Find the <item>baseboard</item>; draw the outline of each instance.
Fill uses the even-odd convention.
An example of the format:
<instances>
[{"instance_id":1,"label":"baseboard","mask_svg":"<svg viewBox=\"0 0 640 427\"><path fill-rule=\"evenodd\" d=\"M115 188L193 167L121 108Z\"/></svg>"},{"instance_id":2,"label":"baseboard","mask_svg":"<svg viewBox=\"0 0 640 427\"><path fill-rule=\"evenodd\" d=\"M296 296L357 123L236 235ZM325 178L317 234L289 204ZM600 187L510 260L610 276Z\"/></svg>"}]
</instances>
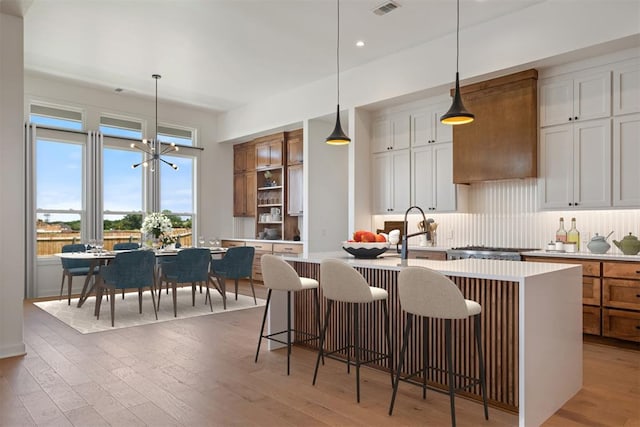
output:
<instances>
[{"instance_id":1,"label":"baseboard","mask_svg":"<svg viewBox=\"0 0 640 427\"><path fill-rule=\"evenodd\" d=\"M26 354L26 349L25 345L23 342L9 346L4 346L0 347L0 359L18 356L22 356Z\"/></svg>"}]
</instances>

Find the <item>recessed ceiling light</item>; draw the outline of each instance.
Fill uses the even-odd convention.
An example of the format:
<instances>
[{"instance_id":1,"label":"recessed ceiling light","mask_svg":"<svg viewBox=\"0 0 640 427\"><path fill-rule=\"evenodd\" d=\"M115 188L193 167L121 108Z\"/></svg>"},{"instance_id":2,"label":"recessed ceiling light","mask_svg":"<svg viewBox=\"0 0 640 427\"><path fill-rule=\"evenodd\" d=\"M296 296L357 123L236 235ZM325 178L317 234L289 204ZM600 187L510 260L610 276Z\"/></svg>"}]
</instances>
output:
<instances>
[{"instance_id":1,"label":"recessed ceiling light","mask_svg":"<svg viewBox=\"0 0 640 427\"><path fill-rule=\"evenodd\" d=\"M123 92L123 89L121 88L115 88L115 92L119 93Z\"/></svg>"},{"instance_id":2,"label":"recessed ceiling light","mask_svg":"<svg viewBox=\"0 0 640 427\"><path fill-rule=\"evenodd\" d=\"M363 47L365 44L365 42L361 40L360 40L356 42L356 46L359 47Z\"/></svg>"}]
</instances>

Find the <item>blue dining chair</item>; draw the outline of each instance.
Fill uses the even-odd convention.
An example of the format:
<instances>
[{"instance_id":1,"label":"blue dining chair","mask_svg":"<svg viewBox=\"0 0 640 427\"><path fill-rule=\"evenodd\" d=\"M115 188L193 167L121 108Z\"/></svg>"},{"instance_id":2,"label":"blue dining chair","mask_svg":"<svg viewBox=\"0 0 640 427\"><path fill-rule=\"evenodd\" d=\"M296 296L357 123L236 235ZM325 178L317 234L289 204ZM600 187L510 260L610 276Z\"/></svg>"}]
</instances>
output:
<instances>
[{"instance_id":1,"label":"blue dining chair","mask_svg":"<svg viewBox=\"0 0 640 427\"><path fill-rule=\"evenodd\" d=\"M150 288L154 312L157 321L157 314L154 293L154 284L155 254L151 251L142 250L136 251L118 253L110 264L100 267L99 278L97 288L95 313L99 320L100 308L103 294L105 289L109 291L110 299L111 323L114 327L115 295L116 289L134 288L138 288L139 309L139 313L142 313L142 293L145 286Z\"/></svg>"},{"instance_id":2,"label":"blue dining chair","mask_svg":"<svg viewBox=\"0 0 640 427\"><path fill-rule=\"evenodd\" d=\"M162 283L166 281L168 289L170 283L172 288L174 315L177 318L177 283L192 283L192 305L195 306L195 302L196 284L208 281L209 265L211 256L209 248L188 248L182 250L174 257L172 261L167 261L162 264L162 275L160 281L158 297L158 310L160 305ZM209 288L207 286L207 294L210 303L211 311L213 311L212 304L209 292Z\"/></svg>"},{"instance_id":3,"label":"blue dining chair","mask_svg":"<svg viewBox=\"0 0 640 427\"><path fill-rule=\"evenodd\" d=\"M72 280L74 276L89 276L92 263L90 260L81 260L77 259L61 258L62 268L63 268L60 295L60 300L62 296L65 278L67 279L68 291L68 306L70 304L72 289ZM62 247L62 253L79 252L85 252L86 248L84 244L69 244ZM99 269L96 265L92 274L97 274Z\"/></svg>"},{"instance_id":4,"label":"blue dining chair","mask_svg":"<svg viewBox=\"0 0 640 427\"><path fill-rule=\"evenodd\" d=\"M227 250L222 259L212 259L211 264L210 279L214 278L219 282L217 287L223 298L223 305L226 310L226 279L233 279L235 283L235 298L237 301L238 291L238 280L244 278L250 279L251 289L253 294L254 302L257 305L252 275L253 260L255 252L255 248L250 246L242 246L240 247L232 247Z\"/></svg>"},{"instance_id":5,"label":"blue dining chair","mask_svg":"<svg viewBox=\"0 0 640 427\"><path fill-rule=\"evenodd\" d=\"M116 243L112 246L114 251L125 250L136 250L140 248L140 244L133 242L119 242L121 243ZM123 289L122 292L122 299L126 298L125 297L125 289Z\"/></svg>"}]
</instances>

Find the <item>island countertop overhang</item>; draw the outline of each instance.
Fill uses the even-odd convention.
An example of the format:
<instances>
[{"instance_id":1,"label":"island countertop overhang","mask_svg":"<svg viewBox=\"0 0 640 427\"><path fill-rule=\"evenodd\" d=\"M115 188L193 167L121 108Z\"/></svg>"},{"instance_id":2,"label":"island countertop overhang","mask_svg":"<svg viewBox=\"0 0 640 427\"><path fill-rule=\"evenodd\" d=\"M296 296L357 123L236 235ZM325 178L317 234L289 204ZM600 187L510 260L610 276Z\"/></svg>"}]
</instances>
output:
<instances>
[{"instance_id":1,"label":"island countertop overhang","mask_svg":"<svg viewBox=\"0 0 640 427\"><path fill-rule=\"evenodd\" d=\"M581 269L581 265L550 263L536 263L520 261L514 261L479 259L464 259L440 261L435 260L415 259L402 260L396 256L384 256L374 259L358 259L339 251L333 252L320 252L295 255L284 255L285 260L314 263L320 263L326 259L340 259L355 267L390 270L397 271L409 266L425 267L440 272L446 276L479 278L484 279L521 282L528 278L544 275L564 270Z\"/></svg>"}]
</instances>

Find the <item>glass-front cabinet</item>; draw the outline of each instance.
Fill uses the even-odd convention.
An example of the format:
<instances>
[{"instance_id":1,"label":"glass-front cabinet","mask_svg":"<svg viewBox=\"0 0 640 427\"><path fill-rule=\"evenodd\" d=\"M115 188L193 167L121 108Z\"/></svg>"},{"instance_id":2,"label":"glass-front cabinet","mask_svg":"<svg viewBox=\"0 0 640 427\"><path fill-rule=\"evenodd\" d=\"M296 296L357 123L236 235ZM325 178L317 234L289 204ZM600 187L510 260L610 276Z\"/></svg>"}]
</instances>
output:
<instances>
[{"instance_id":1,"label":"glass-front cabinet","mask_svg":"<svg viewBox=\"0 0 640 427\"><path fill-rule=\"evenodd\" d=\"M284 176L282 167L258 170L257 173L257 198L256 229L257 237L272 240L277 240L282 239L283 234L284 198Z\"/></svg>"}]
</instances>

